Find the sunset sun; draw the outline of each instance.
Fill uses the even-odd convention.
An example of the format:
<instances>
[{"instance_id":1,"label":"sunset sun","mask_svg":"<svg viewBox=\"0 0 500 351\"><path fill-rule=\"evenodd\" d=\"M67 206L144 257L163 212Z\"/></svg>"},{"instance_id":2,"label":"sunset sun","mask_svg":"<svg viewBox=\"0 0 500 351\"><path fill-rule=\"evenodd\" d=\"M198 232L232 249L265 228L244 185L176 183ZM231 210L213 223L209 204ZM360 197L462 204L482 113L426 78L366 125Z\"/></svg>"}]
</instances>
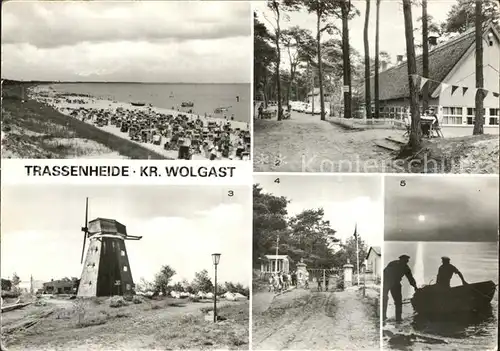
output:
<instances>
[{"instance_id":1,"label":"sunset sun","mask_svg":"<svg viewBox=\"0 0 500 351\"><path fill-rule=\"evenodd\" d=\"M426 218L425 217L424 215L420 214L418 217L418 221L420 222L424 222Z\"/></svg>"}]
</instances>

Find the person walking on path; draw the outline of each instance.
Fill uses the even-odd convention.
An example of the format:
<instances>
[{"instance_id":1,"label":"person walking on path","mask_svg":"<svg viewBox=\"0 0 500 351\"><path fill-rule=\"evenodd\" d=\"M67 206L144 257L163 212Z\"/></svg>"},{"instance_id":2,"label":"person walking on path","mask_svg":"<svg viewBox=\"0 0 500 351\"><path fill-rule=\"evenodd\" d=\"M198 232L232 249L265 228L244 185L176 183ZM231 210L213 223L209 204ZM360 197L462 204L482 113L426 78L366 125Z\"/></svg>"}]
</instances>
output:
<instances>
[{"instance_id":1,"label":"person walking on path","mask_svg":"<svg viewBox=\"0 0 500 351\"><path fill-rule=\"evenodd\" d=\"M390 261L384 270L383 281L383 320L387 320L387 314L388 294L390 292L395 304L395 309L396 321L398 322L402 320L402 302L401 281L404 275L412 287L417 291L417 284L408 265L410 257L406 254L399 256L399 260Z\"/></svg>"}]
</instances>

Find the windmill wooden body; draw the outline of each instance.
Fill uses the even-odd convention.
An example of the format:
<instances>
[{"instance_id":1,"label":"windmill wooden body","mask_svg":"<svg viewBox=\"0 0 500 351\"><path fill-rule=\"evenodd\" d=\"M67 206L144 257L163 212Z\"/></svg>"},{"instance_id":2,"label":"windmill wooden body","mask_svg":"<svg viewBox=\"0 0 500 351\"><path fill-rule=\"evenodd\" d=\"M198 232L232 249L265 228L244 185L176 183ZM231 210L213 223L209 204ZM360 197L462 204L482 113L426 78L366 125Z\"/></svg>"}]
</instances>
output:
<instances>
[{"instance_id":1,"label":"windmill wooden body","mask_svg":"<svg viewBox=\"0 0 500 351\"><path fill-rule=\"evenodd\" d=\"M89 240L89 244L85 258L77 295L78 297L109 296L129 294L133 293L134 285L125 244L125 240L139 240L143 237L127 235L126 226L113 219L97 218L87 223L88 215L88 200L87 198L85 226L81 229L84 233L84 240L82 250L82 263L87 237Z\"/></svg>"}]
</instances>

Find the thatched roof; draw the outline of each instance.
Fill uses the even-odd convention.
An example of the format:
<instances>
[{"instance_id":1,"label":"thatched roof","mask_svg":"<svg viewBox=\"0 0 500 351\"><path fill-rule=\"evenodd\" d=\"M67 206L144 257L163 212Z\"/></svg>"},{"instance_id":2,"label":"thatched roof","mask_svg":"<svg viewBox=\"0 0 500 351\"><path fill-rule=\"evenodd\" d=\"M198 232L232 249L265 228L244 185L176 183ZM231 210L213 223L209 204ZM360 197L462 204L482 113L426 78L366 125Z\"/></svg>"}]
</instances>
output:
<instances>
[{"instance_id":1,"label":"thatched roof","mask_svg":"<svg viewBox=\"0 0 500 351\"><path fill-rule=\"evenodd\" d=\"M429 53L429 78L436 81L442 82L450 72L475 42L475 30L472 29L449 41L438 46ZM409 82L407 62L403 63L380 73L379 77L380 89L380 100L389 100L409 97ZM422 75L423 71L422 64L423 58L421 55L416 58L417 64L417 74ZM430 81L428 83L429 88L429 92L432 92L438 87L439 83ZM371 88L372 96L374 96L374 81L372 78L371 83Z\"/></svg>"}]
</instances>

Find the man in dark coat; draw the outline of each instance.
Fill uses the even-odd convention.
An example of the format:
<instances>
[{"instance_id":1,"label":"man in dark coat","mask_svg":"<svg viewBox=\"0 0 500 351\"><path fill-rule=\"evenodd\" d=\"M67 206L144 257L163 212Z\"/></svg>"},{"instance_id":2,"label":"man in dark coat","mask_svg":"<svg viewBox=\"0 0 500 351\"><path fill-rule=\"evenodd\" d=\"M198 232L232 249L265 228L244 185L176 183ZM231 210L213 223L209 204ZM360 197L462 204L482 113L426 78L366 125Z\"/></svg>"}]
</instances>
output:
<instances>
[{"instance_id":1,"label":"man in dark coat","mask_svg":"<svg viewBox=\"0 0 500 351\"><path fill-rule=\"evenodd\" d=\"M410 284L416 291L417 285L412 275L411 270L408 265L410 257L407 255L401 255L398 260L391 261L384 270L383 283L383 320L387 320L387 312L388 294L390 292L395 304L396 321L402 321L402 302L401 281L404 275L407 278Z\"/></svg>"},{"instance_id":2,"label":"man in dark coat","mask_svg":"<svg viewBox=\"0 0 500 351\"><path fill-rule=\"evenodd\" d=\"M450 257L442 257L442 264L439 268L437 278L436 284L441 287L449 288L451 279L453 274L457 274L461 280L463 285L467 284L462 274L455 266L450 263Z\"/></svg>"}]
</instances>

